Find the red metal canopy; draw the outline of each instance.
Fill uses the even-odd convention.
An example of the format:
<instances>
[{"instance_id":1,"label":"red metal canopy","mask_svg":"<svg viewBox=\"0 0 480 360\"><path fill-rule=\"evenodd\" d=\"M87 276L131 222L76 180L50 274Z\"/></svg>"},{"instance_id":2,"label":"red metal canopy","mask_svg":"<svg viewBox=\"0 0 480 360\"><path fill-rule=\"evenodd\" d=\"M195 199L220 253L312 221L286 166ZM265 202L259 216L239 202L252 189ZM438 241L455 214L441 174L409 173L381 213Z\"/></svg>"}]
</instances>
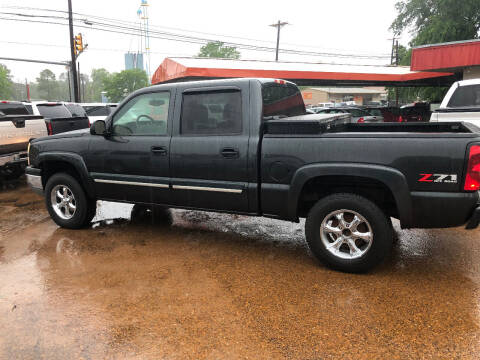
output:
<instances>
[{"instance_id":1,"label":"red metal canopy","mask_svg":"<svg viewBox=\"0 0 480 360\"><path fill-rule=\"evenodd\" d=\"M480 40L472 40L470 41L454 42L430 45L414 48L412 52L411 65L411 71L454 71L457 69L471 66L480 65Z\"/></svg>"},{"instance_id":2,"label":"red metal canopy","mask_svg":"<svg viewBox=\"0 0 480 360\"><path fill-rule=\"evenodd\" d=\"M455 81L452 73L435 73L411 71L408 67L396 66L380 66L306 63L260 61L203 58L165 58L152 77L152 84L193 80L224 78L253 77L268 78L278 78L290 80L300 85L382 85L405 86L448 85Z\"/></svg>"}]
</instances>

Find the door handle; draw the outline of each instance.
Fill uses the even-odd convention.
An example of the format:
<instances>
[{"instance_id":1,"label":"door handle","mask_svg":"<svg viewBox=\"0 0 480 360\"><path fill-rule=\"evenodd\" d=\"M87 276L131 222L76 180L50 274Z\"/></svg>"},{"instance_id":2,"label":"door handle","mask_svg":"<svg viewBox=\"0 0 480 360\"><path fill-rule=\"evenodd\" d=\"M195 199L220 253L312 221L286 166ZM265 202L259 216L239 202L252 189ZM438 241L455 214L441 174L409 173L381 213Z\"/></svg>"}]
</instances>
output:
<instances>
[{"instance_id":1,"label":"door handle","mask_svg":"<svg viewBox=\"0 0 480 360\"><path fill-rule=\"evenodd\" d=\"M167 153L167 151L165 147L163 146L152 146L151 149L152 152L156 154L162 155L166 155Z\"/></svg>"},{"instance_id":2,"label":"door handle","mask_svg":"<svg viewBox=\"0 0 480 360\"><path fill-rule=\"evenodd\" d=\"M221 150L221 155L226 158L237 158L239 155L239 151L233 148L225 148Z\"/></svg>"}]
</instances>

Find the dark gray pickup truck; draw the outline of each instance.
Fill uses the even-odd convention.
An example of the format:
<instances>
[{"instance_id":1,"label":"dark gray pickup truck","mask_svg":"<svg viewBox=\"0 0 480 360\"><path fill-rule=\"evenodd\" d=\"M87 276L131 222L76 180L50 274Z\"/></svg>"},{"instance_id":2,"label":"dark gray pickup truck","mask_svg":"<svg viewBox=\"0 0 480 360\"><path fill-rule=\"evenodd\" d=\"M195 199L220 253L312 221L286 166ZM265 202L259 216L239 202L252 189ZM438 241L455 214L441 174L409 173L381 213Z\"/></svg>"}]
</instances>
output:
<instances>
[{"instance_id":1,"label":"dark gray pickup truck","mask_svg":"<svg viewBox=\"0 0 480 360\"><path fill-rule=\"evenodd\" d=\"M479 196L480 180L480 130L472 125L460 123L353 124L343 115L307 115L300 92L294 84L281 80L253 79L234 79L159 85L146 88L132 94L104 121L96 121L90 131L76 131L31 141L27 179L33 188L45 194L47 208L54 221L62 227L79 228L91 222L96 210L96 200L103 200L235 213L294 221L306 216L306 240L313 254L328 266L344 271L359 272L372 268L386 257L392 246L392 217L399 219L402 228L454 227L466 224L467 228L476 228L480 218Z\"/></svg>"}]
</instances>

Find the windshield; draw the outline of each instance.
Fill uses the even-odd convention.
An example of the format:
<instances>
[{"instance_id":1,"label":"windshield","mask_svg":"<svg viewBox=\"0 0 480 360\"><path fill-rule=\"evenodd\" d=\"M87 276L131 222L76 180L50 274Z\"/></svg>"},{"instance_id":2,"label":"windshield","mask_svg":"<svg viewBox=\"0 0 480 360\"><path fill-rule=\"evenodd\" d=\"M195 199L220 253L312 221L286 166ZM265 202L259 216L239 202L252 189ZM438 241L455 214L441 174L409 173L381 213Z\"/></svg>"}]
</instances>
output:
<instances>
[{"instance_id":1,"label":"windshield","mask_svg":"<svg viewBox=\"0 0 480 360\"><path fill-rule=\"evenodd\" d=\"M294 116L306 114L306 111L302 96L299 89L293 84L286 82L282 84L278 83L266 83L262 85L263 108L263 117L280 116Z\"/></svg>"},{"instance_id":2,"label":"windshield","mask_svg":"<svg viewBox=\"0 0 480 360\"><path fill-rule=\"evenodd\" d=\"M63 104L40 104L38 105L37 106L38 110L43 117L48 118L71 118L72 116L71 114Z\"/></svg>"}]
</instances>

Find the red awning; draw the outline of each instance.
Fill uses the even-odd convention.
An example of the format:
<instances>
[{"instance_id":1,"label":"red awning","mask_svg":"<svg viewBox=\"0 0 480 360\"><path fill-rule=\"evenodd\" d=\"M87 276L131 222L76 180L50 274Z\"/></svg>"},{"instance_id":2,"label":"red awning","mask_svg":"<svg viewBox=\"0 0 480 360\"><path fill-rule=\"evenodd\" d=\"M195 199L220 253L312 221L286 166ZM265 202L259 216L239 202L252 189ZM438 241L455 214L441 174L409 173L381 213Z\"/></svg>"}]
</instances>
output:
<instances>
[{"instance_id":1,"label":"red awning","mask_svg":"<svg viewBox=\"0 0 480 360\"><path fill-rule=\"evenodd\" d=\"M454 71L458 68L480 65L480 40L472 40L472 41L437 44L414 48L412 52L411 67L411 71Z\"/></svg>"},{"instance_id":2,"label":"red awning","mask_svg":"<svg viewBox=\"0 0 480 360\"><path fill-rule=\"evenodd\" d=\"M249 77L270 78L278 78L290 80L302 85L332 84L381 85L397 85L401 86L426 84L430 81L447 81L453 82L451 73L432 73L411 71L408 67L329 64L259 61L203 58L166 58L155 72L152 78L152 84L200 79Z\"/></svg>"}]
</instances>

